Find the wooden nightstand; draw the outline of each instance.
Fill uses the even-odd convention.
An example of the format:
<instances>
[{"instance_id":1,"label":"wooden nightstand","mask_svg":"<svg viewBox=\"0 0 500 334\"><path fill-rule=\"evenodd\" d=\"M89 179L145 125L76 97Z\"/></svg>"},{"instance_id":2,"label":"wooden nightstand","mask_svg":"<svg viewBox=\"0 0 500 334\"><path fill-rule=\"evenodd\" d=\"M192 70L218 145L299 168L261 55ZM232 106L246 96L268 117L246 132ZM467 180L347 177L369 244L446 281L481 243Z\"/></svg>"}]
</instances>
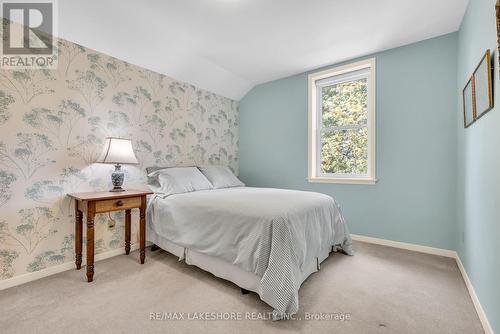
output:
<instances>
[{"instance_id":1,"label":"wooden nightstand","mask_svg":"<svg viewBox=\"0 0 500 334\"><path fill-rule=\"evenodd\" d=\"M87 276L88 282L92 282L94 273L94 218L96 214L125 210L125 250L126 254L130 254L131 222L131 209L140 209L140 260L143 265L145 258L145 243L146 239L145 232L145 219L147 202L146 196L153 193L148 191L127 190L122 192L99 192L77 193L67 195L75 200L75 262L77 270L81 269L82 258L83 220L83 213L85 213L87 218L87 251L86 255L87 259Z\"/></svg>"}]
</instances>

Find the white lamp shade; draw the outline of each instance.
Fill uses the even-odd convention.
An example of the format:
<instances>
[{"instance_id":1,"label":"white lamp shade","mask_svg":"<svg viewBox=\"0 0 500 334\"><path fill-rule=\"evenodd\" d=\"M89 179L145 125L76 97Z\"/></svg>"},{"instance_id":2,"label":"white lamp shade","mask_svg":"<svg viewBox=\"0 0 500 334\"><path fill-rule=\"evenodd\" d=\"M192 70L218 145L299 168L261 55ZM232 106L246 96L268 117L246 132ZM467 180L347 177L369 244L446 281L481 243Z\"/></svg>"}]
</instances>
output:
<instances>
[{"instance_id":1,"label":"white lamp shade","mask_svg":"<svg viewBox=\"0 0 500 334\"><path fill-rule=\"evenodd\" d=\"M100 156L96 162L100 163L121 164L138 164L138 161L136 157L132 147L132 143L130 139L113 138L109 137L111 138L106 138L105 146Z\"/></svg>"}]
</instances>

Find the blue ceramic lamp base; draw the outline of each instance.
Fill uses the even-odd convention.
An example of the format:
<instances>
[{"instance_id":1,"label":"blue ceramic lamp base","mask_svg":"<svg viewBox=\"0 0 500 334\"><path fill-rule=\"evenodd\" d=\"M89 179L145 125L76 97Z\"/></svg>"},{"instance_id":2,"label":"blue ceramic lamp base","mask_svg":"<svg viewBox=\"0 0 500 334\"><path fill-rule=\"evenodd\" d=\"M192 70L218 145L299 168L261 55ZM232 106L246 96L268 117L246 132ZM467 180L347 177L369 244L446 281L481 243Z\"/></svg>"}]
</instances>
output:
<instances>
[{"instance_id":1,"label":"blue ceramic lamp base","mask_svg":"<svg viewBox=\"0 0 500 334\"><path fill-rule=\"evenodd\" d=\"M111 176L112 180L113 189L110 190L110 192L122 192L126 190L122 188L122 187L124 179L124 174L122 170L121 169L121 165L116 163L115 168L115 169Z\"/></svg>"}]
</instances>

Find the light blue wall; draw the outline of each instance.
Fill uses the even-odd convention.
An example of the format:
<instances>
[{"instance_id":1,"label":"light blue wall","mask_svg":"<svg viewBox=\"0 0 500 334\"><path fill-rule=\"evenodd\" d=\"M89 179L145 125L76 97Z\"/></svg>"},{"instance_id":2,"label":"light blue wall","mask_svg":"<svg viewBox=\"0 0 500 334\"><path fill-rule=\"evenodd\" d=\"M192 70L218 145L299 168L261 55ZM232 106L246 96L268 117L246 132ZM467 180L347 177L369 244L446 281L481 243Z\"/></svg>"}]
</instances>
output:
<instances>
[{"instance_id":1,"label":"light blue wall","mask_svg":"<svg viewBox=\"0 0 500 334\"><path fill-rule=\"evenodd\" d=\"M445 36L375 54L377 62L377 175L379 182L375 185L349 185L311 184L307 182L307 73L259 85L249 92L240 103L240 175L243 181L252 186L277 187L317 191L333 196L341 204L352 233L449 249L454 249L456 240L455 224L456 140L456 69L457 33Z\"/></svg>"},{"instance_id":2,"label":"light blue wall","mask_svg":"<svg viewBox=\"0 0 500 334\"><path fill-rule=\"evenodd\" d=\"M467 129L463 129L462 104L458 95L459 103L457 112L458 146L458 159L457 206L458 210L457 249L478 295L482 305L495 332L500 334L500 111L495 108ZM494 54L494 70L495 104L500 105L500 84L498 76L498 56L496 36L495 0L471 0L459 33L458 42L458 79L457 96L488 47Z\"/></svg>"}]
</instances>

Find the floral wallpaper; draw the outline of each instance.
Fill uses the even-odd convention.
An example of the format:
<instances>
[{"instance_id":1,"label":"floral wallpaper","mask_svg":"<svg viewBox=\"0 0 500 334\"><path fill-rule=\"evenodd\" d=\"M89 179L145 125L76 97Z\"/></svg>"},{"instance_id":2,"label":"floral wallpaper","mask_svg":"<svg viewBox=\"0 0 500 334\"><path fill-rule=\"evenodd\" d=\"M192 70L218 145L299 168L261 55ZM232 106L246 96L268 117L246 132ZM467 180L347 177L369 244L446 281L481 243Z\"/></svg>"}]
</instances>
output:
<instances>
[{"instance_id":1,"label":"floral wallpaper","mask_svg":"<svg viewBox=\"0 0 500 334\"><path fill-rule=\"evenodd\" d=\"M146 188L144 168L155 165L222 164L230 166L237 174L238 126L238 106L237 102L105 55L73 43L58 40L59 65L57 70L0 70L0 280L35 271L74 260L74 205L65 195L71 192L99 191L111 189L110 174L114 166L94 163L107 136L118 136L132 139L140 165L124 166L126 174L124 188ZM97 216L95 224L96 254L124 246L124 213ZM137 212L133 214L132 242L137 242Z\"/></svg>"}]
</instances>

